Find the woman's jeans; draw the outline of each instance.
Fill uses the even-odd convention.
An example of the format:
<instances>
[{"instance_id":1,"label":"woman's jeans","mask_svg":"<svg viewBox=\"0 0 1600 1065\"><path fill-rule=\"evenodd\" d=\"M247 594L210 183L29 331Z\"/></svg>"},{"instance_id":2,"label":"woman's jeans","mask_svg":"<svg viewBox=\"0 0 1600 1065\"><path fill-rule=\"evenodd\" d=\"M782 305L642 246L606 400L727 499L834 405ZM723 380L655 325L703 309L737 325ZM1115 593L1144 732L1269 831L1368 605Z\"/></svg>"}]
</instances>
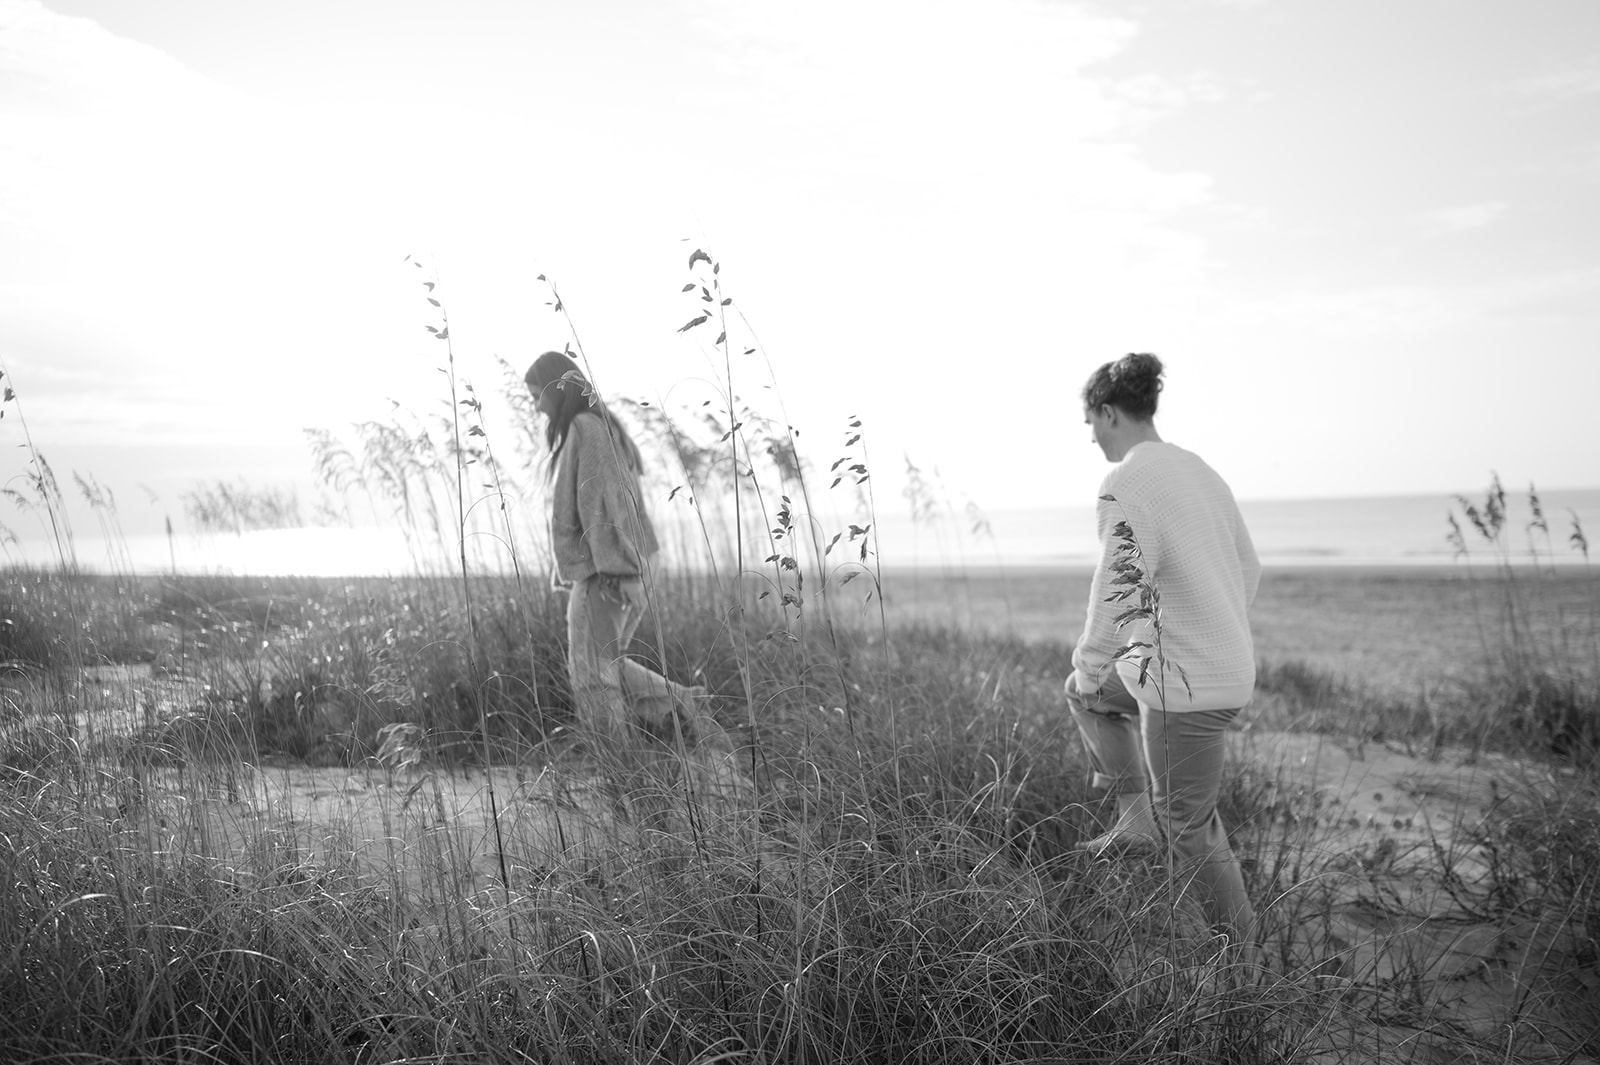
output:
<instances>
[{"instance_id":1,"label":"woman's jeans","mask_svg":"<svg viewBox=\"0 0 1600 1065\"><path fill-rule=\"evenodd\" d=\"M703 689L682 687L625 654L642 619L642 612L630 608L618 592L616 579L598 574L572 586L568 606L568 664L579 725L601 749L619 753L633 747L633 726L670 726L675 706L694 712L693 698L704 694Z\"/></svg>"},{"instance_id":2,"label":"woman's jeans","mask_svg":"<svg viewBox=\"0 0 1600 1065\"><path fill-rule=\"evenodd\" d=\"M1098 691L1084 694L1076 669L1066 680L1066 697L1086 746L1096 785L1117 794L1150 791L1158 822L1165 833L1172 861L1184 883L1192 876L1208 921L1236 936L1248 935L1255 915L1244 887L1241 870L1216 809L1225 752L1224 731L1240 709L1164 712L1143 704L1129 692L1115 669L1106 670Z\"/></svg>"}]
</instances>

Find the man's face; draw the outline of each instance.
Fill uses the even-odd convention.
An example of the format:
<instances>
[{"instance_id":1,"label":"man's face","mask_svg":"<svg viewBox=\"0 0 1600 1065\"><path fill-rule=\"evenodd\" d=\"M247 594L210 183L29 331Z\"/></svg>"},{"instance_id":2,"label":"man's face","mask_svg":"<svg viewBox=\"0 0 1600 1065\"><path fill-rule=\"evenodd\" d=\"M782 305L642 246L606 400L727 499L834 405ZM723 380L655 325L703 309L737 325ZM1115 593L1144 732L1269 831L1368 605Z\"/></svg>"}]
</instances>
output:
<instances>
[{"instance_id":1,"label":"man's face","mask_svg":"<svg viewBox=\"0 0 1600 1065\"><path fill-rule=\"evenodd\" d=\"M1113 446L1111 435L1114 419L1114 413L1108 405L1085 410L1085 421L1091 428L1093 442L1099 447L1108 460L1115 461L1112 452Z\"/></svg>"}]
</instances>

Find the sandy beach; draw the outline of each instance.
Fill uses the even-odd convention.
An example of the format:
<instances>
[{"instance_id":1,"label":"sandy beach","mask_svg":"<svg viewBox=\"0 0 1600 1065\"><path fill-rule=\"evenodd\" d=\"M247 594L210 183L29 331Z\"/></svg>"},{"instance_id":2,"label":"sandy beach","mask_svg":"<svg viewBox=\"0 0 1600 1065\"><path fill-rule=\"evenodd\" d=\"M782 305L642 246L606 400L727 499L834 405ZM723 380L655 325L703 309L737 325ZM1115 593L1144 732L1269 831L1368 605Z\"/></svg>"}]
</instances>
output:
<instances>
[{"instance_id":1,"label":"sandy beach","mask_svg":"<svg viewBox=\"0 0 1600 1065\"><path fill-rule=\"evenodd\" d=\"M1379 691L1415 696L1478 673L1489 648L1502 648L1501 629L1515 621L1552 653L1593 654L1595 605L1600 602L1600 572L1572 567L1551 571L1518 570L1512 578L1487 567L1414 566L1304 566L1266 569L1250 616L1259 660L1274 664L1298 661ZM965 570L900 570L884 574L885 612L891 624L955 625L1035 641L1074 642L1081 631L1090 583L1087 567L969 568Z\"/></svg>"}]
</instances>

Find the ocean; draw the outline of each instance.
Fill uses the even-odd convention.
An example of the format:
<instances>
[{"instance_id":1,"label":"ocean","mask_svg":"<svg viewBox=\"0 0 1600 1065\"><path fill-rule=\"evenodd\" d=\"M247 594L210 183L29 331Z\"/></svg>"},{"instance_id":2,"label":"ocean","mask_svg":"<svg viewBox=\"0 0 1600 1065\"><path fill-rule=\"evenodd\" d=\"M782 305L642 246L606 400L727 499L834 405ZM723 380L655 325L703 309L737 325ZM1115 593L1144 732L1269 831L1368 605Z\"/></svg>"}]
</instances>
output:
<instances>
[{"instance_id":1,"label":"ocean","mask_svg":"<svg viewBox=\"0 0 1600 1065\"><path fill-rule=\"evenodd\" d=\"M1356 498L1241 501L1241 508L1263 563L1268 566L1426 566L1507 561L1559 565L1582 564L1586 559L1570 540L1576 530L1584 536L1600 536L1600 488L1541 491L1539 499L1546 529L1537 529L1528 493L1509 493L1500 549L1485 540L1471 524L1454 496L1440 494ZM75 553L84 570L160 574L174 571L271 575L348 576L451 571L450 550L410 548L398 529L321 527L229 534L126 537L115 541L79 536ZM916 567L955 571L983 568L1076 567L1091 565L1099 554L1092 506L999 509L970 514L948 513L918 522L896 508L879 515L873 525L879 562L886 568ZM55 549L40 539L4 544L4 559L12 564L51 565L57 561ZM824 541L849 523L866 524L862 515L821 524ZM1449 538L1452 513L1460 525L1467 551L1464 558ZM699 543L698 530L662 536L666 542ZM770 549L762 544L746 549L758 566ZM827 557L836 564L846 556L847 540ZM1481 510L1483 498L1469 500Z\"/></svg>"},{"instance_id":2,"label":"ocean","mask_svg":"<svg viewBox=\"0 0 1600 1065\"><path fill-rule=\"evenodd\" d=\"M1265 565L1433 565L1460 562L1458 549L1450 540L1452 513L1461 527L1468 562L1497 562L1501 554L1471 524L1457 500L1451 495L1410 495L1404 496L1290 500L1241 500L1240 507L1260 557ZM973 534L975 518L949 519L937 525L889 515L880 522L885 555L924 565L946 562L970 565L1091 565L1098 556L1094 509L1086 507L1000 509L985 515L987 530ZM1513 561L1563 564L1584 562L1584 556L1570 541L1575 519L1584 536L1600 536L1600 489L1541 491L1539 501L1547 531L1531 527L1535 517L1528 494L1507 495L1505 520L1500 539ZM1482 512L1482 497L1467 500Z\"/></svg>"}]
</instances>

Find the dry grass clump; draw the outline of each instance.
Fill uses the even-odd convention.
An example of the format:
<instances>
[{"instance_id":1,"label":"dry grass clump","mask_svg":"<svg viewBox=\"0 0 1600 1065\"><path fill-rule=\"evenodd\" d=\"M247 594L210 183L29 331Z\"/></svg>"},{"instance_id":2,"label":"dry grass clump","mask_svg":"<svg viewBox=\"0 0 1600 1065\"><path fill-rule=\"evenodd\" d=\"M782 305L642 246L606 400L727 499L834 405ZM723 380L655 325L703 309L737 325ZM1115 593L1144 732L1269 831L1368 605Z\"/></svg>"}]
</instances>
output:
<instances>
[{"instance_id":1,"label":"dry grass clump","mask_svg":"<svg viewBox=\"0 0 1600 1065\"><path fill-rule=\"evenodd\" d=\"M1553 639L1544 636L1552 628L1536 624L1548 610L1543 589L1566 578L1555 565L1556 547L1537 489L1529 487L1528 500L1532 519L1522 531L1509 524L1506 492L1495 475L1481 504L1457 498L1466 526L1478 534L1474 546L1493 560L1497 576L1476 610L1486 666L1485 675L1468 689L1508 727L1519 743L1588 766L1600 755L1600 603L1591 598L1587 609L1570 614L1557 603ZM1582 557L1582 579L1591 583L1588 539L1576 514L1572 514L1565 546ZM1452 513L1450 540L1460 558L1471 555L1470 536ZM1528 540L1526 557L1512 543L1520 531Z\"/></svg>"},{"instance_id":2,"label":"dry grass clump","mask_svg":"<svg viewBox=\"0 0 1600 1065\"><path fill-rule=\"evenodd\" d=\"M369 907L370 895L352 885L313 879L284 866L245 892L204 863L129 842L80 805L41 789L30 792L11 786L0 797L0 829L9 845L0 857L0 923L5 929L0 994L9 1006L0 1033L0 1052L13 1061L85 1060L329 1060L328 1048L340 1046L375 973L361 961L371 950L381 917Z\"/></svg>"},{"instance_id":3,"label":"dry grass clump","mask_svg":"<svg viewBox=\"0 0 1600 1065\"><path fill-rule=\"evenodd\" d=\"M1463 564L1453 572L1429 578L1435 586L1447 581L1452 594L1440 597L1434 607L1458 615L1445 619L1466 647L1444 676L1424 676L1426 632L1419 634L1411 651L1419 657L1418 677L1410 687L1382 686L1293 659L1259 663L1257 716L1272 724L1402 743L1411 748L1435 752L1448 745L1464 745L1476 752L1514 750L1539 758L1553 757L1569 765L1592 768L1600 751L1600 585L1588 562L1588 541L1577 516L1573 514L1564 557L1554 542L1537 491L1530 488L1528 501L1533 520L1521 531L1510 524L1506 494L1496 477L1481 504L1458 498L1459 517L1451 513L1449 540ZM1527 549L1512 545L1519 533L1527 534Z\"/></svg>"}]
</instances>

